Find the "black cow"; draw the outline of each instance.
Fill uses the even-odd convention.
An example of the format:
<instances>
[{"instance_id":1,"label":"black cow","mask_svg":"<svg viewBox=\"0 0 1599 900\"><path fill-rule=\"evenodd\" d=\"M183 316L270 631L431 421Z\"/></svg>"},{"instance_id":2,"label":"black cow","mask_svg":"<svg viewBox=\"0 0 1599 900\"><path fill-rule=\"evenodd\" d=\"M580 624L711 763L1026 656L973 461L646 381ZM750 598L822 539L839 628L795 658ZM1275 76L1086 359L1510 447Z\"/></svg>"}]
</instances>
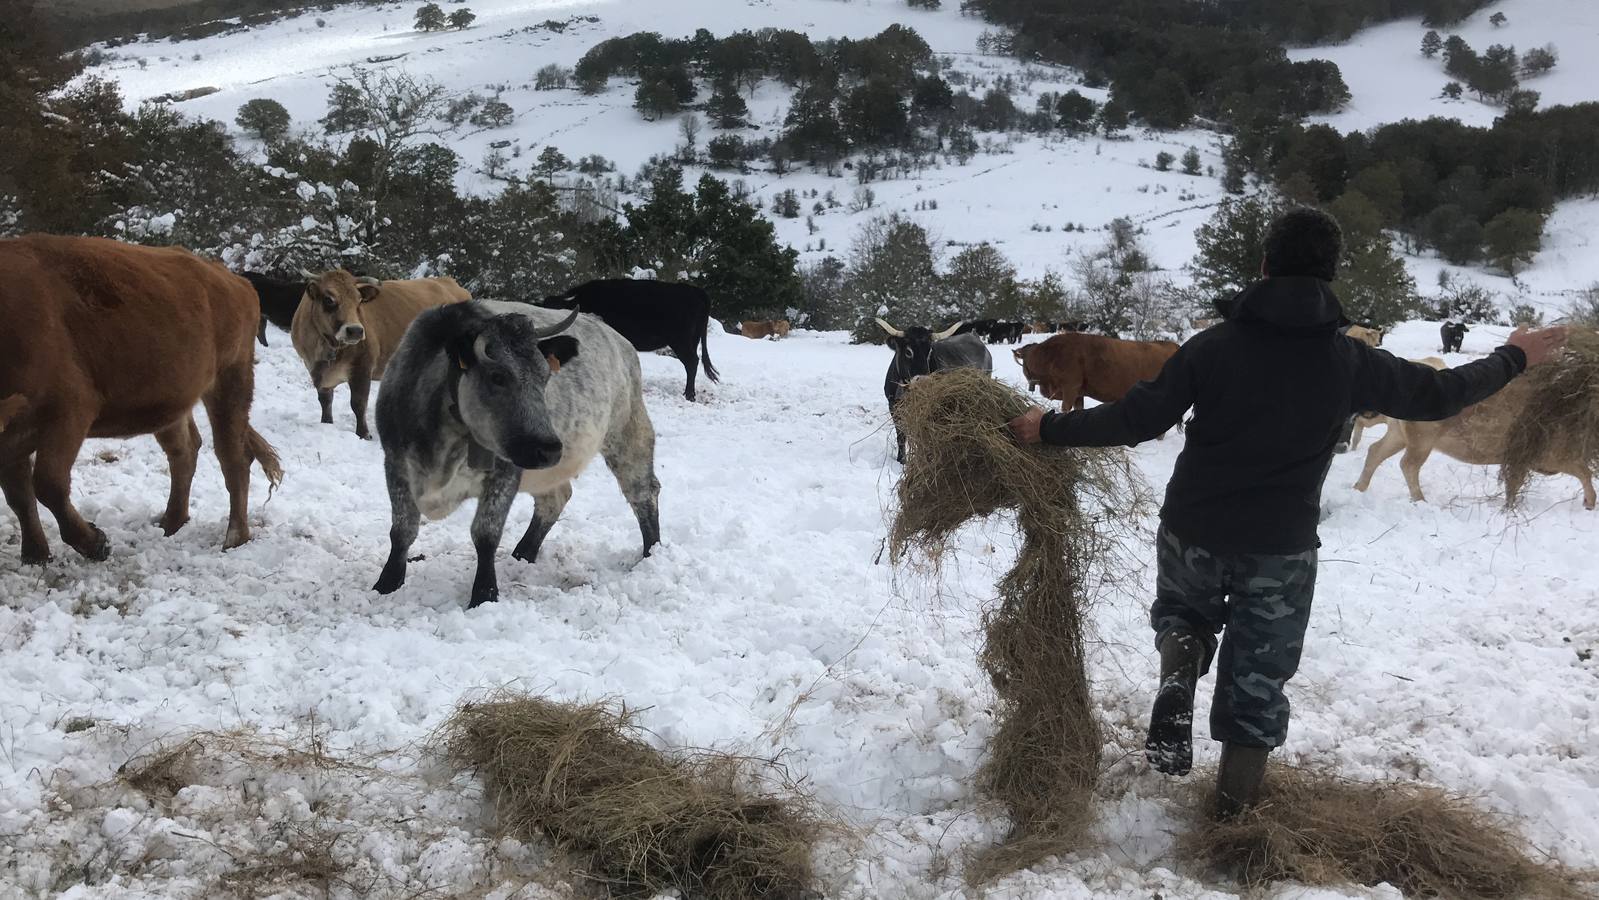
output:
<instances>
[{"instance_id":1,"label":"black cow","mask_svg":"<svg viewBox=\"0 0 1599 900\"><path fill-rule=\"evenodd\" d=\"M1002 322L997 323L989 332L989 343L1000 343L1019 344L1030 326L1024 322Z\"/></svg>"},{"instance_id":2,"label":"black cow","mask_svg":"<svg viewBox=\"0 0 1599 900\"><path fill-rule=\"evenodd\" d=\"M267 346L266 325L269 321L286 331L290 330L295 312L305 291L306 281L283 281L257 272L242 272L242 276L248 280L256 291L260 302L261 315L257 338L261 346Z\"/></svg>"},{"instance_id":3,"label":"black cow","mask_svg":"<svg viewBox=\"0 0 1599 900\"><path fill-rule=\"evenodd\" d=\"M889 334L888 345L895 353L887 372L884 388L891 415L912 379L946 369L971 366L992 373L992 357L981 339L973 333L957 334L961 322L937 334L925 327L913 327L901 331L880 318L876 322ZM906 440L896 423L897 461L905 462Z\"/></svg>"},{"instance_id":4,"label":"black cow","mask_svg":"<svg viewBox=\"0 0 1599 900\"><path fill-rule=\"evenodd\" d=\"M686 372L685 399L695 400L696 369L703 358L705 376L713 382L719 382L719 375L708 355L707 336L710 302L704 290L691 285L640 279L606 279L587 282L560 295L545 298L538 306L556 309L576 309L597 316L642 352L669 348L683 364Z\"/></svg>"},{"instance_id":5,"label":"black cow","mask_svg":"<svg viewBox=\"0 0 1599 900\"><path fill-rule=\"evenodd\" d=\"M1460 352L1464 336L1469 330L1467 324L1450 321L1445 321L1441 327L1442 348L1443 352Z\"/></svg>"},{"instance_id":6,"label":"black cow","mask_svg":"<svg viewBox=\"0 0 1599 900\"><path fill-rule=\"evenodd\" d=\"M970 333L975 334L982 339L987 340L991 331L999 323L994 319L979 319L959 324L955 333L956 336Z\"/></svg>"}]
</instances>

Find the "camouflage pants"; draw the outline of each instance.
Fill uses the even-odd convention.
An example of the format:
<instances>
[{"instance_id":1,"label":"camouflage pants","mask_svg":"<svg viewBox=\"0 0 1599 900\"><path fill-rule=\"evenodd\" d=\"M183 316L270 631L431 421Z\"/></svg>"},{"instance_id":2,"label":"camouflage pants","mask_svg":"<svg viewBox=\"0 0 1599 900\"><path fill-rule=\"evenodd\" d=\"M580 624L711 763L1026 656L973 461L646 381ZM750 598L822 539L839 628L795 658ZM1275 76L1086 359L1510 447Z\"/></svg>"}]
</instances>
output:
<instances>
[{"instance_id":1,"label":"camouflage pants","mask_svg":"<svg viewBox=\"0 0 1599 900\"><path fill-rule=\"evenodd\" d=\"M1219 741L1257 747L1280 747L1286 737L1290 708L1283 686L1297 671L1312 603L1317 565L1317 550L1291 555L1245 554L1216 554L1183 542L1162 527L1157 540L1157 594L1150 614L1158 645L1171 632L1184 631L1194 634L1205 644L1204 671L1209 671L1213 659L1217 660L1217 682L1210 717L1212 737ZM1218 657L1217 633L1222 634Z\"/></svg>"}]
</instances>

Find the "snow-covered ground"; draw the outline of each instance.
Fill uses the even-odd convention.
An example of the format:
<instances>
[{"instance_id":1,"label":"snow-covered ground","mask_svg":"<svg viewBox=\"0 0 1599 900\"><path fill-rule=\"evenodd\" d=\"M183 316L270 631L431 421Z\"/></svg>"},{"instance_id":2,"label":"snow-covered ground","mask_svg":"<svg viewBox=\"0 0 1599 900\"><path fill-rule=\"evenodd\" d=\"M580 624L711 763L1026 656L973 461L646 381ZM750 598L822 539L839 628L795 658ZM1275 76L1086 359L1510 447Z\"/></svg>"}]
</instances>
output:
<instances>
[{"instance_id":1,"label":"snow-covered ground","mask_svg":"<svg viewBox=\"0 0 1599 900\"><path fill-rule=\"evenodd\" d=\"M500 557L501 602L465 612L470 576L469 509L422 529L409 583L389 598L369 591L386 552L388 520L379 446L355 439L341 389L336 426L322 426L303 369L280 331L259 359L254 423L281 450L289 478L270 500L258 474L251 495L252 543L220 552L227 496L208 452L196 477L193 523L169 540L151 524L166 494L164 460L152 439L89 442L74 473L77 502L113 539L111 559L89 564L62 547L47 569L19 565L15 518L0 514L0 897L46 896L91 877L71 898L213 897L222 872L332 836L335 858L353 869L333 896L362 884L379 896L573 898L576 878L539 848L499 839L473 779L445 772L424 742L458 701L507 684L562 699L615 698L640 709L640 722L663 744L730 748L773 756L861 832L827 845L819 859L829 898L964 898L960 854L1002 835L1004 820L969 788L990 732L990 691L975 661L981 609L1015 550L1009 522L969 528L943 581L876 563L897 471L881 388L886 352L820 333L758 343L712 331L711 353L725 379L686 404L677 361L646 354L646 398L657 429L663 546L640 562L634 521L604 467L587 472L536 566ZM1429 503L1411 504L1393 462L1364 496L1350 490L1362 459L1338 457L1328 484L1322 574L1287 754L1359 777L1418 777L1481 796L1568 864L1599 865L1599 659L1599 595L1591 577L1599 514L1582 511L1573 479L1539 478L1521 515L1500 510L1494 471L1434 458L1423 472ZM995 896L1038 898L1233 896L1171 856L1183 808L1177 784L1150 773L1136 753L1157 667L1145 618L1153 577L1148 540L1134 536L1133 579L1101 597L1093 612L1092 678L1108 737L1095 847L1009 878ZM244 728L366 763L371 770L341 770L294 759L237 761L226 740L201 738L201 764L171 801L154 804L115 780L119 766L195 732ZM1158 489L1182 442L1172 436L1133 451L1138 465ZM1437 352L1435 324L1411 323L1389 337L1390 348L1412 357ZM1455 364L1487 351L1503 333L1476 328ZM998 375L1021 382L1006 347L994 347ZM513 539L532 511L520 498L507 527Z\"/></svg>"}]
</instances>

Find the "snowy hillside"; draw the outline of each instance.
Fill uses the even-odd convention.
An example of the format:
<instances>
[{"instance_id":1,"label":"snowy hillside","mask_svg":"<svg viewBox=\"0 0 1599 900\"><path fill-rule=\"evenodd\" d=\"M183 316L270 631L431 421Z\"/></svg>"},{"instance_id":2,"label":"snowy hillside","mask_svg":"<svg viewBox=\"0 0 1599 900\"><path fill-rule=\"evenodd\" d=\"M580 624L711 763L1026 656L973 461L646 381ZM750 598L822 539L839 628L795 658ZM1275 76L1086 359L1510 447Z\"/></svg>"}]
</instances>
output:
<instances>
[{"instance_id":1,"label":"snowy hillside","mask_svg":"<svg viewBox=\"0 0 1599 900\"><path fill-rule=\"evenodd\" d=\"M990 731L990 691L976 662L980 610L1015 551L1009 522L969 530L944 583L875 563L896 473L881 386L885 351L810 332L774 344L712 333L711 354L725 378L686 404L677 361L645 355L646 397L658 432L663 546L640 563L634 521L604 467L587 472L536 566L500 557L502 601L465 613L472 562L467 509L422 529L409 584L388 598L369 591L388 543L380 448L355 438L341 389L336 426L322 426L301 364L276 329L259 362L255 424L282 451L289 479L270 500L258 474L251 499L255 541L231 553L219 552L227 497L209 451L201 458L192 524L170 540L149 524L165 497L165 462L153 440L89 441L74 475L78 502L114 541L111 560L88 564L64 549L46 571L18 565L16 520L0 515L0 832L0 878L31 896L90 874L120 877L74 898L199 898L231 859L266 852L289 830L342 834L341 859L391 880L393 895L571 898L543 850L495 840L472 779L447 775L419 746L462 697L507 684L565 699L621 698L661 742L772 753L863 833L863 846L840 842L821 858L829 898L967 897L948 861L1003 834L1003 820L968 789ZM1338 457L1328 484L1322 574L1303 672L1295 682L1290 758L1335 764L1347 776L1415 776L1481 795L1568 864L1599 865L1599 758L1592 752L1599 699L1599 610L1590 573L1599 515L1582 510L1574 479L1537 479L1524 515L1500 511L1494 472L1434 458L1423 473L1430 503L1411 504L1393 461L1364 496L1351 490L1363 453ZM1151 773L1137 754L1157 667L1145 616L1153 577L1148 539L1134 537L1136 575L1092 612L1091 670L1109 742L1096 826L1102 849L1011 877L1005 897L1228 897L1171 858L1181 785ZM216 763L163 810L112 780L119 765L196 731L247 727L319 745L332 755L386 752L372 774ZM1172 436L1134 452L1148 479L1163 485L1182 440ZM1416 323L1389 338L1401 354L1435 353L1436 328ZM1473 329L1457 363L1489 349L1503 332ZM1019 383L1009 352L997 346L997 372ZM508 529L524 527L532 501L519 497ZM545 886L488 891L529 880Z\"/></svg>"}]
</instances>

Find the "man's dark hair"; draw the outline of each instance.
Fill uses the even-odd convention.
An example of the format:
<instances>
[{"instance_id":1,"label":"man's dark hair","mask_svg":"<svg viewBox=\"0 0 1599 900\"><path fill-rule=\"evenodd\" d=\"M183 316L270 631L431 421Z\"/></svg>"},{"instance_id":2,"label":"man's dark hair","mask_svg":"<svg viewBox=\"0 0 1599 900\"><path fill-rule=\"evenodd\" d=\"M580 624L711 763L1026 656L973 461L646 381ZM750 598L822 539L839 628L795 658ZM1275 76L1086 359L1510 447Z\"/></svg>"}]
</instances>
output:
<instances>
[{"instance_id":1,"label":"man's dark hair","mask_svg":"<svg viewBox=\"0 0 1599 900\"><path fill-rule=\"evenodd\" d=\"M1302 276L1319 278L1327 282L1335 281L1343 244L1341 228L1335 219L1323 211L1307 207L1296 207L1281 214L1272 222L1265 239L1265 272L1270 277Z\"/></svg>"}]
</instances>

